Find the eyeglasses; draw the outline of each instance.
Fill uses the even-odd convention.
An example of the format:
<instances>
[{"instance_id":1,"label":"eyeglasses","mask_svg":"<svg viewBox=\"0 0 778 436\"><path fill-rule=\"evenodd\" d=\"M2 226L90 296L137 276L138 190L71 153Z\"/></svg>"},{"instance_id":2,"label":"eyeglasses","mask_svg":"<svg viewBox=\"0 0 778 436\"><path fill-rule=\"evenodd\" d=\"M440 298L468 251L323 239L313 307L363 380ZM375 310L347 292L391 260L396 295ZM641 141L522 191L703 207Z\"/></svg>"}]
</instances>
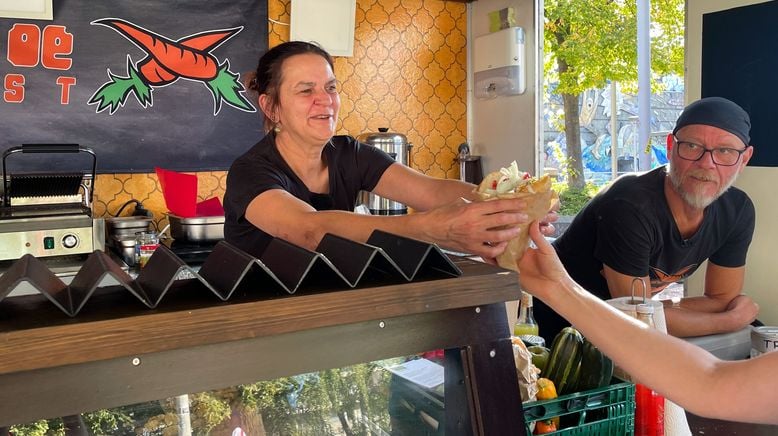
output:
<instances>
[{"instance_id":1,"label":"eyeglasses","mask_svg":"<svg viewBox=\"0 0 778 436\"><path fill-rule=\"evenodd\" d=\"M721 147L709 149L702 145L686 141L680 141L677 137L673 136L677 146L677 152L679 157L685 160L692 161L696 161L701 160L705 153L710 153L713 161L716 165L725 166L732 166L738 163L742 154L746 151L748 147L741 149L725 147Z\"/></svg>"}]
</instances>

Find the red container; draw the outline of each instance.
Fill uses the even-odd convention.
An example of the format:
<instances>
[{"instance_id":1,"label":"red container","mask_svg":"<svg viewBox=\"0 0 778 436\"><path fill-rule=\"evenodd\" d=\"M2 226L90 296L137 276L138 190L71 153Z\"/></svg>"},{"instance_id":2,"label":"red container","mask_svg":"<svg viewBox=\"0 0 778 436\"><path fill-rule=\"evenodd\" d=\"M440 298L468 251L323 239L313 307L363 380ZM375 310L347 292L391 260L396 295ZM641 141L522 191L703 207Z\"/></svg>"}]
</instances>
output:
<instances>
[{"instance_id":1,"label":"red container","mask_svg":"<svg viewBox=\"0 0 778 436\"><path fill-rule=\"evenodd\" d=\"M664 436L664 397L644 385L636 384L635 389L635 401L636 405L635 412L635 436Z\"/></svg>"}]
</instances>

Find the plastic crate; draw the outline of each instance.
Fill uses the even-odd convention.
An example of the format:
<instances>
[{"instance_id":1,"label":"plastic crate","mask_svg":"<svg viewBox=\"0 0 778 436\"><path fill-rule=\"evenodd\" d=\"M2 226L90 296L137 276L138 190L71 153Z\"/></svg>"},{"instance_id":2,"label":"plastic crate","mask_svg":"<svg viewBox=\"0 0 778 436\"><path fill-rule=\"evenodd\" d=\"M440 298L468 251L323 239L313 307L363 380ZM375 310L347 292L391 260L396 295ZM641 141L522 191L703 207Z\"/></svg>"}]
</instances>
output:
<instances>
[{"instance_id":1,"label":"plastic crate","mask_svg":"<svg viewBox=\"0 0 778 436\"><path fill-rule=\"evenodd\" d=\"M605 387L561 396L555 399L530 402L523 404L525 422L527 435L532 434L530 430L531 423L559 416L561 422L560 429L548 434L559 435L634 435L635 387L633 383L614 379L610 385Z\"/></svg>"}]
</instances>

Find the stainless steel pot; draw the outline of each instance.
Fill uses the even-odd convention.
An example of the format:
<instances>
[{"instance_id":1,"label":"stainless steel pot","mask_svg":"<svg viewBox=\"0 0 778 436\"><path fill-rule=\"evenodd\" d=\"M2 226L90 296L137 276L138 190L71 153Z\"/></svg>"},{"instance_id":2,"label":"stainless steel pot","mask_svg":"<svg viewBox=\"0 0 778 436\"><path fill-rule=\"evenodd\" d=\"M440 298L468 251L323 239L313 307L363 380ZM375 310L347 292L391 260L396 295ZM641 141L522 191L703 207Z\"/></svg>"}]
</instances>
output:
<instances>
[{"instance_id":1,"label":"stainless steel pot","mask_svg":"<svg viewBox=\"0 0 778 436\"><path fill-rule=\"evenodd\" d=\"M142 216L127 216L125 217L112 217L106 218L106 243L113 248L115 252L121 256L123 261L129 266L134 266L136 263L136 233L148 231L153 218Z\"/></svg>"},{"instance_id":2,"label":"stainless steel pot","mask_svg":"<svg viewBox=\"0 0 778 436\"><path fill-rule=\"evenodd\" d=\"M398 133L389 132L387 128L379 128L379 132L367 133L358 136L357 139L361 143L373 146L382 150L394 158L398 162L404 165L409 165L409 159L412 146L407 140L406 136ZM360 202L368 207L371 213L375 215L399 215L407 213L407 207L403 204L392 200L386 199L369 192L362 192Z\"/></svg>"},{"instance_id":3,"label":"stainless steel pot","mask_svg":"<svg viewBox=\"0 0 778 436\"><path fill-rule=\"evenodd\" d=\"M123 235L125 236L113 236L111 242L121 256L123 261L129 266L133 266L137 263L136 254L136 237L134 236Z\"/></svg>"},{"instance_id":4,"label":"stainless steel pot","mask_svg":"<svg viewBox=\"0 0 778 436\"><path fill-rule=\"evenodd\" d=\"M153 218L140 216L128 216L126 217L110 217L105 219L106 223L107 239L111 239L111 237L134 237L135 233L148 230Z\"/></svg>"},{"instance_id":5,"label":"stainless steel pot","mask_svg":"<svg viewBox=\"0 0 778 436\"><path fill-rule=\"evenodd\" d=\"M218 241L224 239L224 229L225 216L212 216L183 218L174 214L168 214L168 218L170 223L171 236L177 241L192 242L197 243Z\"/></svg>"}]
</instances>

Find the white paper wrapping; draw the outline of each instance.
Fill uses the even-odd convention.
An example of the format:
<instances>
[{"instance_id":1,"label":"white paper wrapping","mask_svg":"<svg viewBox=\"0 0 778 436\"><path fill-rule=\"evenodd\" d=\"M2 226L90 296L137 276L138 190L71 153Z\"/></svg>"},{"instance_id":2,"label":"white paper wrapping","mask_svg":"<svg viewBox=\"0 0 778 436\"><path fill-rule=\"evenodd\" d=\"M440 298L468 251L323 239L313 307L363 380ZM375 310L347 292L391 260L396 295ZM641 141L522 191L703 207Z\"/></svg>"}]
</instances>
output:
<instances>
[{"instance_id":1,"label":"white paper wrapping","mask_svg":"<svg viewBox=\"0 0 778 436\"><path fill-rule=\"evenodd\" d=\"M521 394L522 402L535 401L538 390L537 383L539 376L540 370L534 366L531 360L532 356L522 341L518 338L512 338L512 348L518 377L520 394Z\"/></svg>"},{"instance_id":2,"label":"white paper wrapping","mask_svg":"<svg viewBox=\"0 0 778 436\"><path fill-rule=\"evenodd\" d=\"M509 335L513 335L514 327L517 321L518 317L518 312L520 301L518 300L511 301L506 301L505 303L508 320L509 331L510 329Z\"/></svg>"},{"instance_id":3,"label":"white paper wrapping","mask_svg":"<svg viewBox=\"0 0 778 436\"><path fill-rule=\"evenodd\" d=\"M690 436L691 432L689 428L684 409L677 405L671 401L666 399L665 402L665 436ZM608 300L606 302L632 317L637 319L636 304L632 304L632 297L621 297ZM666 333L667 331L663 302L652 300L646 300L646 304L651 304L654 308L654 321L656 329ZM642 303L641 297L639 302Z\"/></svg>"}]
</instances>

